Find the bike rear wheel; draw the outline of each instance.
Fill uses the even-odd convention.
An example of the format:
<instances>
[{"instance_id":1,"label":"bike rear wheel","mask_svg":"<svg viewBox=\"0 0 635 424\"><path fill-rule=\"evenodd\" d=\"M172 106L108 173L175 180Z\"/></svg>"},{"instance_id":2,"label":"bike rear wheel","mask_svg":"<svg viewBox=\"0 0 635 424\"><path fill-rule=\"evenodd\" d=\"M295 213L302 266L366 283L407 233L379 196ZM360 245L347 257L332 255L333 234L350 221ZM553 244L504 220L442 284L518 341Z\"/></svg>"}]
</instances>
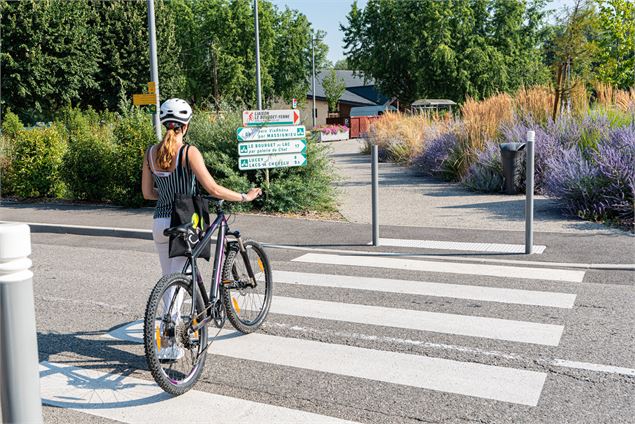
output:
<instances>
[{"instance_id":1,"label":"bike rear wheel","mask_svg":"<svg viewBox=\"0 0 635 424\"><path fill-rule=\"evenodd\" d=\"M156 382L163 390L174 395L179 395L185 393L195 384L204 368L208 334L206 325L196 331L192 331L192 324L197 322L196 316L202 312L205 307L201 295L197 292L197 299L192 300L192 281L189 275L181 274L173 274L164 277L157 283L150 296L146 309L144 324L144 340L145 354L148 366ZM191 315L191 305L195 301L195 315Z\"/></svg>"},{"instance_id":2,"label":"bike rear wheel","mask_svg":"<svg viewBox=\"0 0 635 424\"><path fill-rule=\"evenodd\" d=\"M240 252L238 245L232 244L224 263L222 293L228 319L236 329L243 333L250 333L255 331L262 325L268 314L273 293L273 287L272 272L268 258L263 248L255 241L248 240L243 242L246 252ZM255 279L256 287L250 287L253 282L246 266L246 261L250 263Z\"/></svg>"}]
</instances>

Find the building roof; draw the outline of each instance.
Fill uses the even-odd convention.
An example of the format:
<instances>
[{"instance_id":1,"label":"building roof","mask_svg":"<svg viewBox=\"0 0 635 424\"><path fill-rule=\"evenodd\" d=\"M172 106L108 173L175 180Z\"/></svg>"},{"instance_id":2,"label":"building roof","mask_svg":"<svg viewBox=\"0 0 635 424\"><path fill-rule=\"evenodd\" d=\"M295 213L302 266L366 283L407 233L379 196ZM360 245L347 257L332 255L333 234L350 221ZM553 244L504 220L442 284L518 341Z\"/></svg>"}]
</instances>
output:
<instances>
[{"instance_id":1,"label":"building roof","mask_svg":"<svg viewBox=\"0 0 635 424\"><path fill-rule=\"evenodd\" d=\"M448 106L457 105L454 101L447 99L420 99L411 104L414 107L427 107L444 106Z\"/></svg>"},{"instance_id":2,"label":"building roof","mask_svg":"<svg viewBox=\"0 0 635 424\"><path fill-rule=\"evenodd\" d=\"M365 81L363 76L358 75L354 75L354 71L340 70L336 70L336 74L338 78L344 81L345 88L370 86L374 86L374 80L370 79ZM340 102L349 104L368 105L376 105L377 103L352 92L345 90L340 98ZM323 70L316 73L316 83L315 92L316 98L326 99L326 95L322 83L323 79L329 75L330 70ZM312 95L312 91L310 88L307 95L310 99Z\"/></svg>"},{"instance_id":3,"label":"building roof","mask_svg":"<svg viewBox=\"0 0 635 424\"><path fill-rule=\"evenodd\" d=\"M374 105L376 106L371 106L355 107L351 108L350 115L351 117L360 116L377 116L381 112L385 112L386 110L391 111L397 111L397 108L391 105L390 106L382 105Z\"/></svg>"}]
</instances>

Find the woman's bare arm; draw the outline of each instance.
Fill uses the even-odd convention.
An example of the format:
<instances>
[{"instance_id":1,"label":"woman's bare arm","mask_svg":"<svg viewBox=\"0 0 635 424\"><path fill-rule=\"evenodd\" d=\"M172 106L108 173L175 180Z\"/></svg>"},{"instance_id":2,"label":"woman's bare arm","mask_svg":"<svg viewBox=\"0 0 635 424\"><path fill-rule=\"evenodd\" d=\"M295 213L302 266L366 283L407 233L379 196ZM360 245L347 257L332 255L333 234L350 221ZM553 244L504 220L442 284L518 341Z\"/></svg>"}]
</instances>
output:
<instances>
[{"instance_id":1,"label":"woman's bare arm","mask_svg":"<svg viewBox=\"0 0 635 424\"><path fill-rule=\"evenodd\" d=\"M217 184L206 168L203 158L199 150L192 145L189 149L189 163L197 179L206 191L211 195L217 198L229 201L236 202L242 201L242 197L241 194ZM261 194L261 190L253 187L247 194L247 201L252 201Z\"/></svg>"},{"instance_id":2,"label":"woman's bare arm","mask_svg":"<svg viewBox=\"0 0 635 424\"><path fill-rule=\"evenodd\" d=\"M159 196L157 191L154 187L154 184L150 169L149 169L147 153L144 157L142 175L142 191L144 199L149 200L158 200Z\"/></svg>"}]
</instances>

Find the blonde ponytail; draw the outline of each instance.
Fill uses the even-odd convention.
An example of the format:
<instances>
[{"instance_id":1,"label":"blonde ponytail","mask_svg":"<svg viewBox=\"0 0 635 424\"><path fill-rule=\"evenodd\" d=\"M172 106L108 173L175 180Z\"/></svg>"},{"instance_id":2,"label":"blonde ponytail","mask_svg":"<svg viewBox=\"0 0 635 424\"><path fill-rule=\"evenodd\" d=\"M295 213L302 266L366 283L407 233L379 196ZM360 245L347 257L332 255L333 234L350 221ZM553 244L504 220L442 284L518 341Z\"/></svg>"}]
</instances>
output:
<instances>
[{"instance_id":1,"label":"blonde ponytail","mask_svg":"<svg viewBox=\"0 0 635 424\"><path fill-rule=\"evenodd\" d=\"M173 129L167 129L166 133L156 154L155 161L160 169L166 170L171 168L176 155L175 148L177 140L176 139L176 131Z\"/></svg>"}]
</instances>

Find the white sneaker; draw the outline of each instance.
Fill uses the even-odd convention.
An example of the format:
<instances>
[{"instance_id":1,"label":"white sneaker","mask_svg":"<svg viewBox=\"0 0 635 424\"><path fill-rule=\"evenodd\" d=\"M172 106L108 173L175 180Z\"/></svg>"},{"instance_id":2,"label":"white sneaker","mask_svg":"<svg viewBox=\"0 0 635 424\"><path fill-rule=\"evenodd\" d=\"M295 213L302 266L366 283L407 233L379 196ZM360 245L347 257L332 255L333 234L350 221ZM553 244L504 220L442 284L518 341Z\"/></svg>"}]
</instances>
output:
<instances>
[{"instance_id":1,"label":"white sneaker","mask_svg":"<svg viewBox=\"0 0 635 424\"><path fill-rule=\"evenodd\" d=\"M173 345L166 348L162 348L158 351L157 358L161 361L176 361L182 358L185 354L185 350L179 346Z\"/></svg>"}]
</instances>

